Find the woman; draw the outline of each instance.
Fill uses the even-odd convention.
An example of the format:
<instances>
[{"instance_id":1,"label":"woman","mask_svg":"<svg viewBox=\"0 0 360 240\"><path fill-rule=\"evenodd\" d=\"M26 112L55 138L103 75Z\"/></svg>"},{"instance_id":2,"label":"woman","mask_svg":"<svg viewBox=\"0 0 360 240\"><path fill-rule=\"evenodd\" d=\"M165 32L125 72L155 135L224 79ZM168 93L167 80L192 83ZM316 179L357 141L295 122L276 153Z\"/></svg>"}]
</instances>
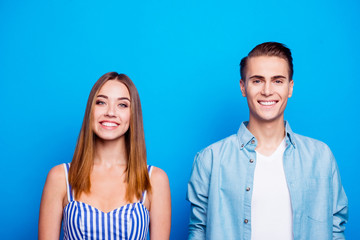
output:
<instances>
[{"instance_id":1,"label":"woman","mask_svg":"<svg viewBox=\"0 0 360 240\"><path fill-rule=\"evenodd\" d=\"M39 239L59 239L62 218L63 220L64 239L146 239L150 229L150 239L170 239L171 205L169 183L166 173L160 169L146 164L146 153L140 101L137 89L127 75L110 72L101 77L95 84L90 93L82 126L73 158L71 164L64 164L56 166L50 170L44 188L40 207L39 228Z\"/></svg>"}]
</instances>

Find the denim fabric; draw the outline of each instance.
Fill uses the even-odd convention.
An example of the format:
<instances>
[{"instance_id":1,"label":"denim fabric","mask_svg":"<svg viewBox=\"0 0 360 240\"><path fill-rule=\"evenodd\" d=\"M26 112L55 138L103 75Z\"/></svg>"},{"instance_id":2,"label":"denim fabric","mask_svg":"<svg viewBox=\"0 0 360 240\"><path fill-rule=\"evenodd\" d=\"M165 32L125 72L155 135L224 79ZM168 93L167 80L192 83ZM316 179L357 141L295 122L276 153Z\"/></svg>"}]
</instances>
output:
<instances>
[{"instance_id":1,"label":"denim fabric","mask_svg":"<svg viewBox=\"0 0 360 240\"><path fill-rule=\"evenodd\" d=\"M251 240L251 206L252 190L256 157L255 149L258 142L246 127L247 122L243 122L239 128L238 133L213 144L199 152L195 158L190 179L188 184L187 199L191 204L189 231L189 239L229 240L234 239ZM327 145L319 141L293 133L290 128L289 124L285 121L286 138L286 147L283 158L286 178L290 194L293 214L293 234L295 240L313 240L345 239L344 231L348 216L348 201L341 183L339 172L334 156ZM249 192L245 189L249 187Z\"/></svg>"}]
</instances>

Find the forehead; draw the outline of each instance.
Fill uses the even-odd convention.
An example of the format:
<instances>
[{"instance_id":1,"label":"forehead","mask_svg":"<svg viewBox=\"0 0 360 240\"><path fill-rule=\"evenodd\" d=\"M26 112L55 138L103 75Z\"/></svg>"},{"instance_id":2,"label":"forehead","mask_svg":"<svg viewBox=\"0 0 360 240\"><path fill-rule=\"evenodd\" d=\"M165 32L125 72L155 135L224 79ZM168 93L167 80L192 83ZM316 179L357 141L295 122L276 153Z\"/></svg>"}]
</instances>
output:
<instances>
[{"instance_id":1,"label":"forehead","mask_svg":"<svg viewBox=\"0 0 360 240\"><path fill-rule=\"evenodd\" d=\"M130 98L130 94L126 85L119 81L115 80L109 80L101 87L98 93L98 95L105 95L109 97L119 98L121 97L125 97Z\"/></svg>"},{"instance_id":2,"label":"forehead","mask_svg":"<svg viewBox=\"0 0 360 240\"><path fill-rule=\"evenodd\" d=\"M247 64L246 71L246 77L250 77L256 75L265 76L263 77L269 76L273 76L282 75L286 77L290 76L289 75L289 68L288 64L286 60L282 58L274 56L258 56L254 57L249 57Z\"/></svg>"}]
</instances>

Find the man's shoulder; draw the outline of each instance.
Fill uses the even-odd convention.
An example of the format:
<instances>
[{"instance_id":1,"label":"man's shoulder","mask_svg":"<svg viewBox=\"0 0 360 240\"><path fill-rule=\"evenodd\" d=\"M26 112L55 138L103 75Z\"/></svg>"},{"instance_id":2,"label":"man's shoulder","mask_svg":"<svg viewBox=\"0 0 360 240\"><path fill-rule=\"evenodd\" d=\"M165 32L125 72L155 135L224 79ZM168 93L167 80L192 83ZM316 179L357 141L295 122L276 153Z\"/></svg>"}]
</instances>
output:
<instances>
[{"instance_id":1,"label":"man's shoulder","mask_svg":"<svg viewBox=\"0 0 360 240\"><path fill-rule=\"evenodd\" d=\"M335 159L331 150L327 144L319 140L309 137L298 134L293 134L293 138L295 145L295 147L299 152L302 156L307 156L308 159L315 159L319 160L316 162L330 163Z\"/></svg>"},{"instance_id":2,"label":"man's shoulder","mask_svg":"<svg viewBox=\"0 0 360 240\"><path fill-rule=\"evenodd\" d=\"M329 150L330 150L327 144L317 139L312 138L310 137L295 133L294 132L292 136L294 139L294 143L300 147L312 147L320 149Z\"/></svg>"},{"instance_id":3,"label":"man's shoulder","mask_svg":"<svg viewBox=\"0 0 360 240\"><path fill-rule=\"evenodd\" d=\"M216 166L224 158L226 158L230 156L239 149L239 143L238 138L236 134L233 134L210 145L197 152L194 162L198 164L202 165L203 168L208 168L209 172L214 167L214 163Z\"/></svg>"},{"instance_id":4,"label":"man's shoulder","mask_svg":"<svg viewBox=\"0 0 360 240\"><path fill-rule=\"evenodd\" d=\"M224 151L230 147L234 147L238 146L238 139L236 134L234 134L213 143L199 151L198 154L210 152L213 152Z\"/></svg>"}]
</instances>

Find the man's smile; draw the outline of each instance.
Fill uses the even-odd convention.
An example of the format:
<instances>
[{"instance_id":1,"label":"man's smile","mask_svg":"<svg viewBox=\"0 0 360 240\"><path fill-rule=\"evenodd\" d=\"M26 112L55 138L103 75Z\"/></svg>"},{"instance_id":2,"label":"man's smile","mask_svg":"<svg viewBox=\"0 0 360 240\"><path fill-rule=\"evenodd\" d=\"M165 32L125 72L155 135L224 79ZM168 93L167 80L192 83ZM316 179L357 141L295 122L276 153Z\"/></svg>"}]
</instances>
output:
<instances>
[{"instance_id":1,"label":"man's smile","mask_svg":"<svg viewBox=\"0 0 360 240\"><path fill-rule=\"evenodd\" d=\"M259 100L258 102L260 105L269 106L275 105L278 101L273 100L269 101Z\"/></svg>"}]
</instances>

